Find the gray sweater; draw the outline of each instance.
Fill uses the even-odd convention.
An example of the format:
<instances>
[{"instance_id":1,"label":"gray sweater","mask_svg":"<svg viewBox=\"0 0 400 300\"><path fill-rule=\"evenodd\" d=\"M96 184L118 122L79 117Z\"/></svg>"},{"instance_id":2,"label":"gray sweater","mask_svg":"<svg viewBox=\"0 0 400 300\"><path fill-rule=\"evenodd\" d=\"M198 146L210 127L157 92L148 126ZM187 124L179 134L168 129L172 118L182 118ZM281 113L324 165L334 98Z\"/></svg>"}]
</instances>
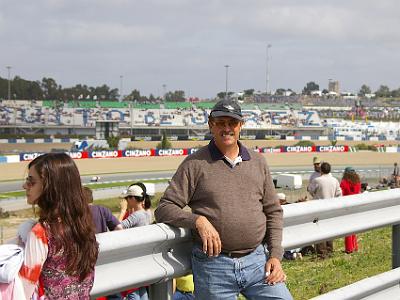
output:
<instances>
[{"instance_id":1,"label":"gray sweater","mask_svg":"<svg viewBox=\"0 0 400 300\"><path fill-rule=\"evenodd\" d=\"M144 210L139 210L141 211L136 211L129 215L126 219L121 222L121 224L124 229L136 227L149 225L150 223L149 216L148 218L148 213Z\"/></svg>"},{"instance_id":2,"label":"gray sweater","mask_svg":"<svg viewBox=\"0 0 400 300\"><path fill-rule=\"evenodd\" d=\"M281 246L282 232L282 209L279 203L265 158L261 154L249 151L239 143L240 151L243 161L233 168L223 160L223 156L211 140L209 145L201 148L195 153L187 157L178 168L163 196L155 213L156 220L178 227L184 227L192 229L195 242L202 243L195 227L195 221L200 215L204 216L211 222L218 232L221 238L223 251L242 252L249 252L265 241L271 256L281 259L283 251ZM187 204L193 211L182 210Z\"/></svg>"}]
</instances>

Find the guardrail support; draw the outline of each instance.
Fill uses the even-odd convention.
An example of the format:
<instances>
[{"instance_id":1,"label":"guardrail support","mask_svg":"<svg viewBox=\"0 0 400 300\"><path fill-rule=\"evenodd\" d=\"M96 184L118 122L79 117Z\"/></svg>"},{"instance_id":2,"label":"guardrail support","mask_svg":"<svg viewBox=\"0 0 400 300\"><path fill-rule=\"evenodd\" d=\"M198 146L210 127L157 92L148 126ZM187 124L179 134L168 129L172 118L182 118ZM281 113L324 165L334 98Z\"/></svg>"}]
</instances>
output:
<instances>
[{"instance_id":1,"label":"guardrail support","mask_svg":"<svg viewBox=\"0 0 400 300\"><path fill-rule=\"evenodd\" d=\"M400 267L400 224L399 224L392 226L392 268L394 269Z\"/></svg>"},{"instance_id":2,"label":"guardrail support","mask_svg":"<svg viewBox=\"0 0 400 300\"><path fill-rule=\"evenodd\" d=\"M151 285L150 288L150 299L159 299L172 300L173 298L173 282L172 280L168 280L168 281Z\"/></svg>"}]
</instances>

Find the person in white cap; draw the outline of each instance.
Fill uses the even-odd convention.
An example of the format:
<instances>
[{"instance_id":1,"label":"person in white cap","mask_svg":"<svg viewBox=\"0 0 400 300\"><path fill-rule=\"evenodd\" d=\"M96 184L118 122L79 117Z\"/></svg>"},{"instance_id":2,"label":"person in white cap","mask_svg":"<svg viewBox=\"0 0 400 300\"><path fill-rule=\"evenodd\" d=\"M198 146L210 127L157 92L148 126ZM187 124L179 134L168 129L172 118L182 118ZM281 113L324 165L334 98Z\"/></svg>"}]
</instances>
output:
<instances>
[{"instance_id":1,"label":"person in white cap","mask_svg":"<svg viewBox=\"0 0 400 300\"><path fill-rule=\"evenodd\" d=\"M148 214L145 210L144 205L145 200L148 196L142 183L134 183L120 196L124 198L121 202L121 215L125 214L126 217L121 221L121 224L124 229L129 228L141 226L145 226L150 224L150 222ZM132 211L132 213L126 216L126 211Z\"/></svg>"},{"instance_id":2,"label":"person in white cap","mask_svg":"<svg viewBox=\"0 0 400 300\"><path fill-rule=\"evenodd\" d=\"M313 161L314 171L310 176L307 188L307 191L311 194L312 194L311 189L313 180L318 177L321 176L321 166L320 168L321 163L320 159L316 156L314 158L313 156Z\"/></svg>"},{"instance_id":3,"label":"person in white cap","mask_svg":"<svg viewBox=\"0 0 400 300\"><path fill-rule=\"evenodd\" d=\"M145 209L145 201L149 196L147 193L146 188L144 184L140 182L136 182L129 186L127 190L122 193L120 197L124 199L121 202L121 215L123 214L127 215L129 211L134 211L125 218L125 219L121 221L121 226L125 229L136 227L149 225L151 221L148 214ZM139 287L120 293L126 295L126 299L133 299L148 300L148 295L146 287Z\"/></svg>"}]
</instances>

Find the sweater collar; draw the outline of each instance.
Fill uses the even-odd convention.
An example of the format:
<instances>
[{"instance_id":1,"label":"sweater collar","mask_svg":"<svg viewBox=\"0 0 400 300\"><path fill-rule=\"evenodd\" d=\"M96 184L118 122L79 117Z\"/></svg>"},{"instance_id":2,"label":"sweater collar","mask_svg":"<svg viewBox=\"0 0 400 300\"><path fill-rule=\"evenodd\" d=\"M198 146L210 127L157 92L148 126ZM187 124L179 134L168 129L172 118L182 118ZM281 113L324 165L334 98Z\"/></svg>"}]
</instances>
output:
<instances>
[{"instance_id":1,"label":"sweater collar","mask_svg":"<svg viewBox=\"0 0 400 300\"><path fill-rule=\"evenodd\" d=\"M209 152L210 150L211 157L214 161L224 159L224 156L215 144L215 143L214 139L212 139L209 144L208 146ZM243 157L242 158L242 161L246 161L250 160L250 155L248 151L242 144L239 140L238 142L239 150L239 156Z\"/></svg>"}]
</instances>

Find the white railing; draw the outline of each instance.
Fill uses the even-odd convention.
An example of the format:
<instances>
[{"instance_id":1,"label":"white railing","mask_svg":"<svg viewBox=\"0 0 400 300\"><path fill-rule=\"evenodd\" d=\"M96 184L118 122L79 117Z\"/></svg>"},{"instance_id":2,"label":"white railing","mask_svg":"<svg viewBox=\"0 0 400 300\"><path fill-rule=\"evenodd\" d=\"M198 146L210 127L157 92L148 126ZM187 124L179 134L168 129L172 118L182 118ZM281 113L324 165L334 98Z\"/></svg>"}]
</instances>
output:
<instances>
[{"instance_id":1,"label":"white railing","mask_svg":"<svg viewBox=\"0 0 400 300\"><path fill-rule=\"evenodd\" d=\"M95 283L92 292L92 296L105 295L132 287L150 285L150 299L172 299L172 288L171 279L190 272L191 237L189 229L175 228L162 224L157 224L121 231L99 234L100 252L96 268ZM393 225L393 268L400 267L400 220L400 188L378 192L361 194L352 196L293 204L284 206L284 221L283 246L286 250L340 237L353 233L362 232L389 225ZM400 272L395 272L386 276L381 273L380 277L385 277L386 281L374 285L373 289L348 286L353 296L352 298L341 298L336 295L329 298L330 293L326 294L324 299L360 299L366 295L372 295L387 290L395 280L400 281Z\"/></svg>"}]
</instances>

